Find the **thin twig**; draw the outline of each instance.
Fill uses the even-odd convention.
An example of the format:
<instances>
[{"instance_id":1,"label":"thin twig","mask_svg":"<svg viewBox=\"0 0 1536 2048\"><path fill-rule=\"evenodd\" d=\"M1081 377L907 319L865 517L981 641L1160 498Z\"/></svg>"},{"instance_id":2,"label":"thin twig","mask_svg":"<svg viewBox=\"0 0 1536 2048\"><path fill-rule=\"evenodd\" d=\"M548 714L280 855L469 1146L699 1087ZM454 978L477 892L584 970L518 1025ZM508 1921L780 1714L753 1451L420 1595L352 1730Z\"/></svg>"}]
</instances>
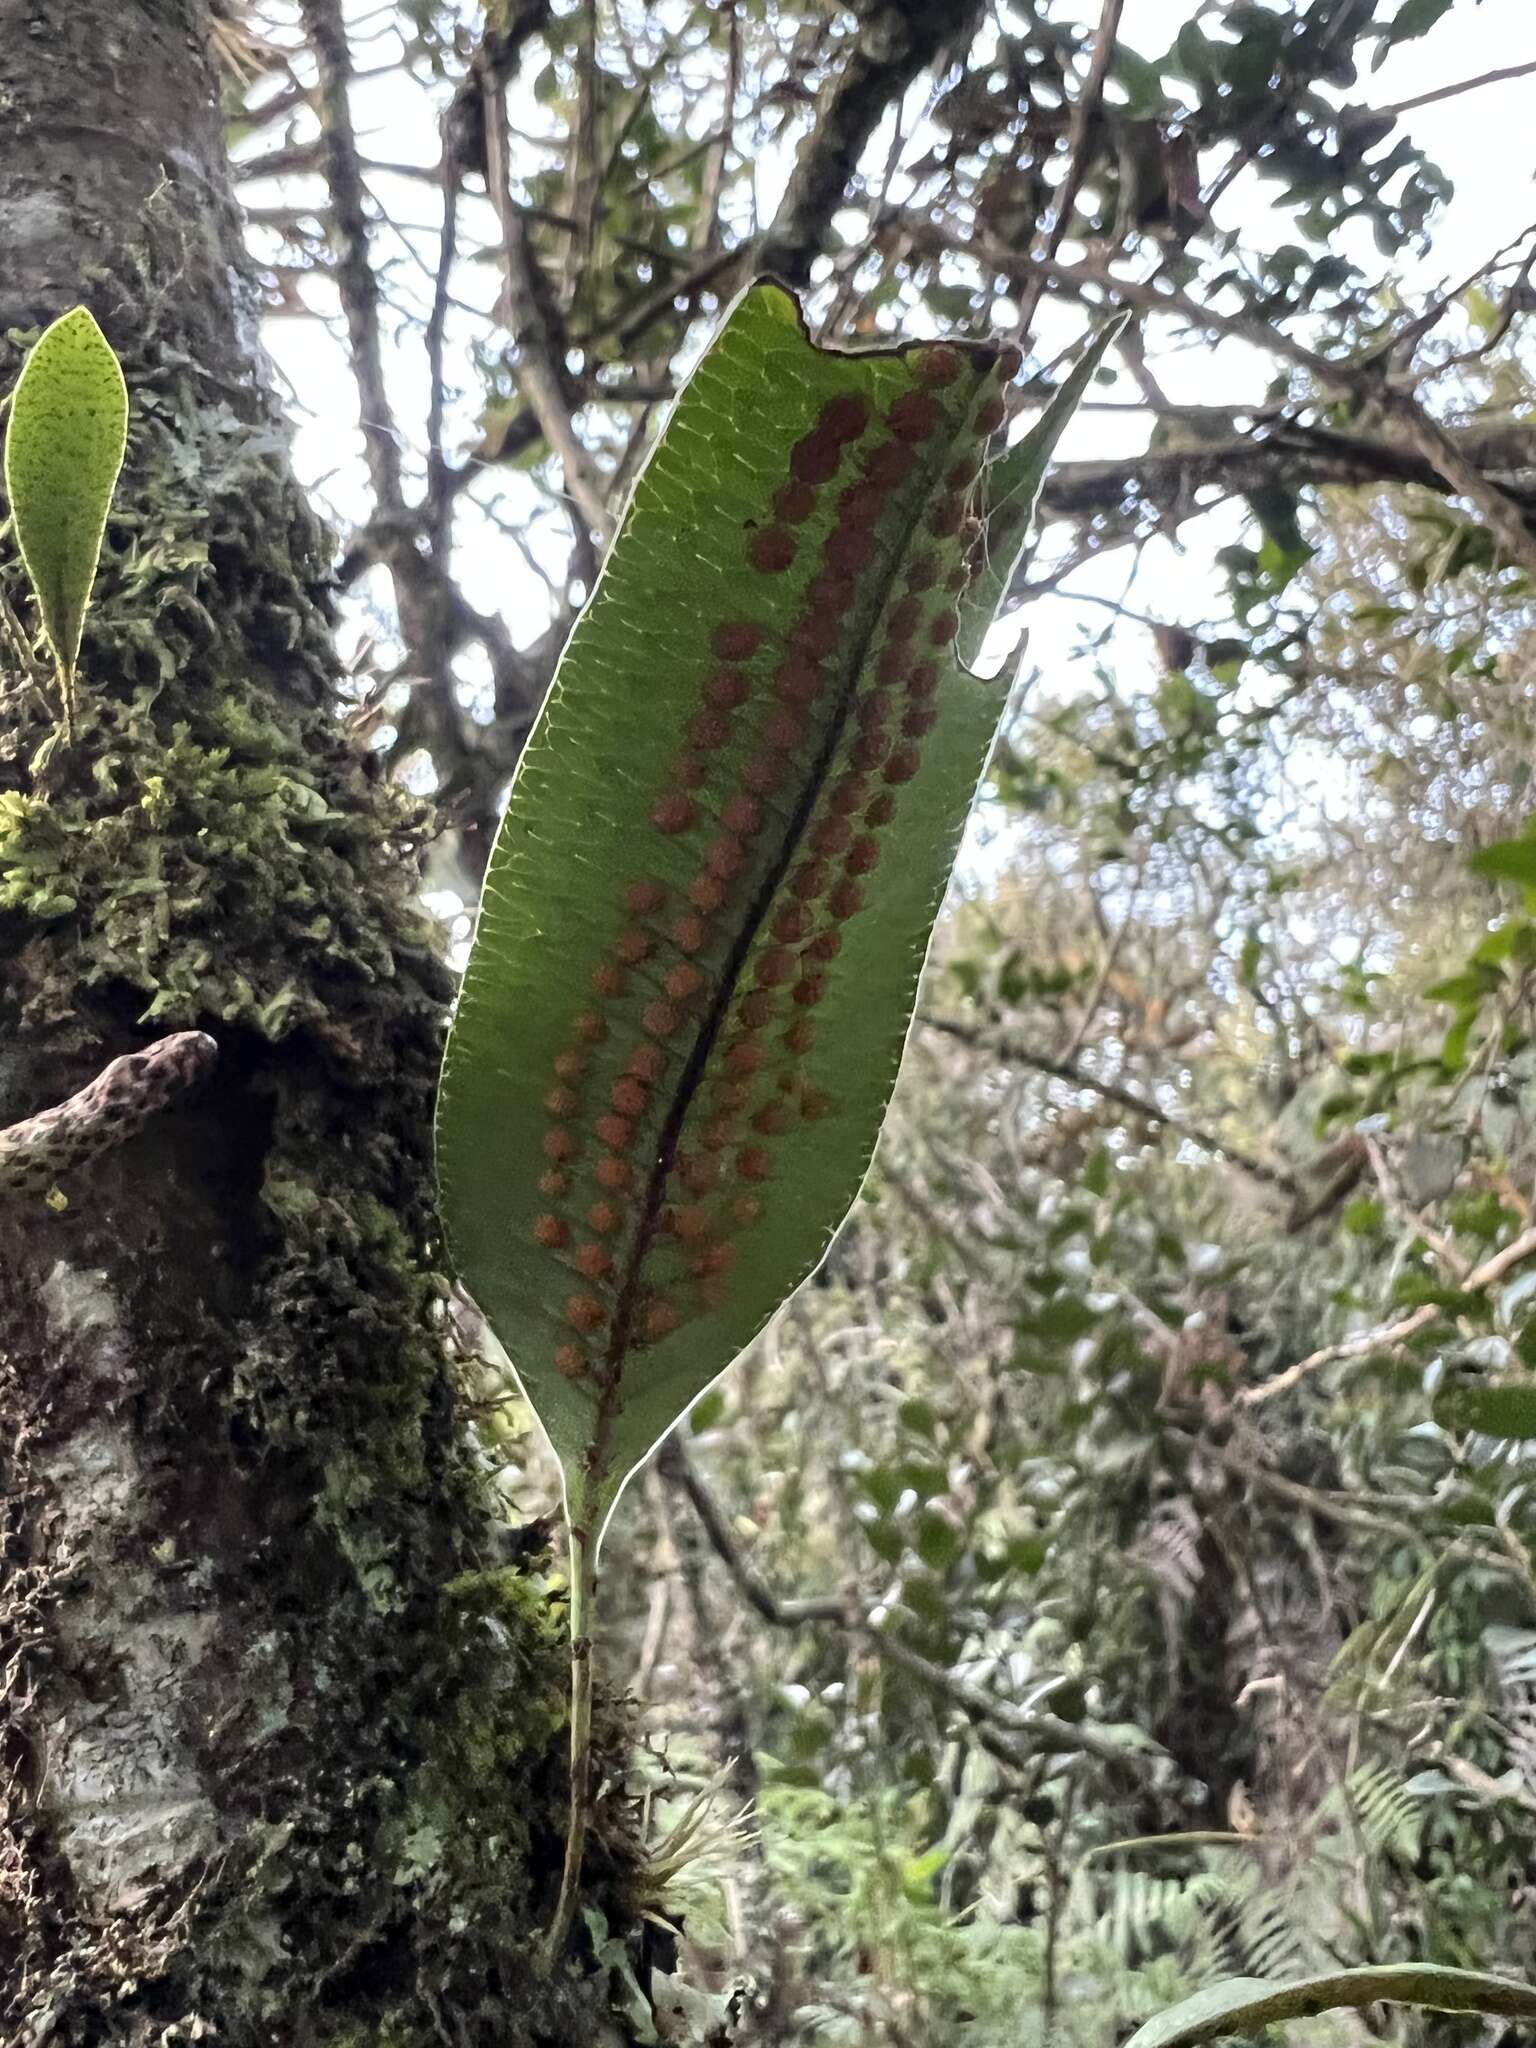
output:
<instances>
[{"instance_id":1,"label":"thin twig","mask_svg":"<svg viewBox=\"0 0 1536 2048\"><path fill-rule=\"evenodd\" d=\"M1067 1045L1060 1056L1063 1066L1074 1066L1098 1014L1125 941L1131 929L1133 914L1137 908L1144 871L1138 867L1126 904L1125 913L1113 935L1102 945L1100 964L1093 983Z\"/></svg>"},{"instance_id":2,"label":"thin twig","mask_svg":"<svg viewBox=\"0 0 1536 2048\"><path fill-rule=\"evenodd\" d=\"M534 256L526 220L510 189L503 88L498 79L484 80L485 129L491 193L502 231L505 314L516 348L515 373L524 396L550 448L562 465L566 490L588 528L608 542L614 526L596 474L574 428L570 401L565 385L564 346L554 330L559 318Z\"/></svg>"},{"instance_id":3,"label":"thin twig","mask_svg":"<svg viewBox=\"0 0 1536 2048\"><path fill-rule=\"evenodd\" d=\"M1422 1547L1432 1539L1422 1519L1427 1503L1415 1500L1403 1503L1403 1513L1373 1503L1374 1498L1330 1493L1291 1478L1242 1455L1238 1450L1196 1437L1181 1429L1168 1429L1167 1436L1272 1495L1336 1525L1366 1530ZM1501 1562L1492 1551L1478 1545L1472 1554L1495 1565ZM1417 1523L1404 1515L1420 1516Z\"/></svg>"},{"instance_id":4,"label":"thin twig","mask_svg":"<svg viewBox=\"0 0 1536 2048\"><path fill-rule=\"evenodd\" d=\"M1426 1303L1405 1317L1314 1352L1265 1383L1242 1391L1236 1398L1244 1406L1257 1405L1291 1389L1302 1380L1328 1363L1363 1356L1400 1345L1435 1322L1444 1311L1435 1303ZM1479 1293L1496 1284L1511 1268L1536 1253L1536 1228L1525 1232L1466 1276L1461 1292Z\"/></svg>"},{"instance_id":5,"label":"thin twig","mask_svg":"<svg viewBox=\"0 0 1536 2048\"><path fill-rule=\"evenodd\" d=\"M1093 605L1106 609L1118 616L1149 628L1159 628L1165 626L1167 622L1133 610L1117 600L1103 595L1060 588L1053 593L1063 601Z\"/></svg>"},{"instance_id":6,"label":"thin twig","mask_svg":"<svg viewBox=\"0 0 1536 2048\"><path fill-rule=\"evenodd\" d=\"M700 198L700 210L693 239L695 248L702 253L719 249L720 205L724 187L726 162L734 131L735 105L739 90L742 52L740 26L735 0L725 0L727 57L721 125L716 135L705 140L708 151Z\"/></svg>"},{"instance_id":7,"label":"thin twig","mask_svg":"<svg viewBox=\"0 0 1536 2048\"><path fill-rule=\"evenodd\" d=\"M1417 108L1487 86L1536 73L1536 61L1498 69L1471 78L1430 90L1379 110L1380 116L1396 118Z\"/></svg>"},{"instance_id":8,"label":"thin twig","mask_svg":"<svg viewBox=\"0 0 1536 2048\"><path fill-rule=\"evenodd\" d=\"M1000 1700L908 1648L900 1639L863 1617L851 1602L831 1596L781 1601L742 1554L721 1507L674 1435L657 1455L664 1473L686 1492L712 1548L755 1613L771 1627L789 1629L812 1625L836 1625L862 1643L881 1659L898 1667L958 1708L973 1722L1061 1754L1081 1750L1123 1770L1132 1763L1126 1749L1089 1727ZM1022 1759L1004 1748L1003 1756L1016 1765Z\"/></svg>"},{"instance_id":9,"label":"thin twig","mask_svg":"<svg viewBox=\"0 0 1536 2048\"><path fill-rule=\"evenodd\" d=\"M1264 1183L1293 1195L1300 1193L1301 1184L1291 1171L1258 1159L1207 1128L1164 1110L1153 1100L1122 1085L1099 1078L1074 1063L1068 1063L1035 1051L1013 1040L934 1013L919 1012L921 1024L1004 1062L1028 1067L1077 1087L1085 1088L1147 1120L1167 1128Z\"/></svg>"},{"instance_id":10,"label":"thin twig","mask_svg":"<svg viewBox=\"0 0 1536 2048\"><path fill-rule=\"evenodd\" d=\"M1387 391L1382 394L1383 409L1415 451L1438 472L1455 494L1467 499L1511 563L1536 580L1536 536L1516 500L1465 457L1446 430L1433 420L1416 398L1409 392Z\"/></svg>"},{"instance_id":11,"label":"thin twig","mask_svg":"<svg viewBox=\"0 0 1536 2048\"><path fill-rule=\"evenodd\" d=\"M443 441L445 402L444 343L452 270L456 253L460 175L449 126L445 123L442 154L442 221L432 303L426 329L429 387L426 511L434 554L442 554L446 548L451 509Z\"/></svg>"},{"instance_id":12,"label":"thin twig","mask_svg":"<svg viewBox=\"0 0 1536 2048\"><path fill-rule=\"evenodd\" d=\"M1038 254L1045 263L1054 259L1064 238L1088 165L1093 129L1115 47L1124 0L1104 0L1084 86L1074 106L1069 137L1069 156L1066 171L1053 199L1049 226ZM1026 278L1015 332L1021 338L1028 337L1047 280L1043 270L1034 267Z\"/></svg>"}]
</instances>

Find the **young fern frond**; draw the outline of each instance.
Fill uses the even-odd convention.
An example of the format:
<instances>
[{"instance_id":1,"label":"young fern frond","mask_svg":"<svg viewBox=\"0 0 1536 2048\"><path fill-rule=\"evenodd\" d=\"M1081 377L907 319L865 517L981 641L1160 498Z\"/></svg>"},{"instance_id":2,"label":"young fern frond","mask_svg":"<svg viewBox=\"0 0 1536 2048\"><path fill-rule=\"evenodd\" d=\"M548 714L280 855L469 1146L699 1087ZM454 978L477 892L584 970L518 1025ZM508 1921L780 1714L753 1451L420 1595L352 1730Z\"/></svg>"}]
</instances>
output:
<instances>
[{"instance_id":1,"label":"young fern frond","mask_svg":"<svg viewBox=\"0 0 1536 2048\"><path fill-rule=\"evenodd\" d=\"M1109 1892L1096 1920L1095 1934L1130 1970L1171 1950L1177 1954L1188 1977L1197 1983L1236 1972L1258 1975L1296 1974L1306 1967L1306 1899L1290 1885L1277 1890L1249 1857L1225 1856L1208 1867L1180 1876L1160 1876L1123 1865L1108 1875Z\"/></svg>"},{"instance_id":2,"label":"young fern frond","mask_svg":"<svg viewBox=\"0 0 1536 2048\"><path fill-rule=\"evenodd\" d=\"M1305 1966L1302 1934L1296 1918L1301 1901L1273 1892L1263 1882L1237 1905L1233 1923L1233 1947L1239 1956L1236 1967L1253 1976L1277 1977L1300 1973Z\"/></svg>"}]
</instances>

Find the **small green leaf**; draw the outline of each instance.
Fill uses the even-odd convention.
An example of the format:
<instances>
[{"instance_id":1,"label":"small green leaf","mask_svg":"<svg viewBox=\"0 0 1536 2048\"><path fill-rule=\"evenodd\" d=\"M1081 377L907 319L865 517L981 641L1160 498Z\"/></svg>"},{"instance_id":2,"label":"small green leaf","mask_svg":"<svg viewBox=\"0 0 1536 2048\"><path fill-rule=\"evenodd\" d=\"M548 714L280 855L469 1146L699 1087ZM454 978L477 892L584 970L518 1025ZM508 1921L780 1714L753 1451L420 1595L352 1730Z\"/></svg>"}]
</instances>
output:
<instances>
[{"instance_id":1,"label":"small green leaf","mask_svg":"<svg viewBox=\"0 0 1536 2048\"><path fill-rule=\"evenodd\" d=\"M1536 1385L1503 1385L1455 1384L1442 1391L1434 1402L1434 1418L1439 1426L1454 1433L1476 1431L1495 1438L1525 1440L1536 1438Z\"/></svg>"},{"instance_id":2,"label":"small green leaf","mask_svg":"<svg viewBox=\"0 0 1536 2048\"><path fill-rule=\"evenodd\" d=\"M1368 1235L1380 1228L1385 1218L1385 1209L1381 1202L1373 1198L1361 1198L1347 1204L1341 1213L1341 1224L1348 1233L1361 1236Z\"/></svg>"},{"instance_id":3,"label":"small green leaf","mask_svg":"<svg viewBox=\"0 0 1536 2048\"><path fill-rule=\"evenodd\" d=\"M1046 1342L1064 1344L1075 1342L1098 1326L1099 1315L1084 1302L1072 1296L1060 1295L1044 1305L1030 1321L1028 1326L1030 1333Z\"/></svg>"},{"instance_id":4,"label":"small green leaf","mask_svg":"<svg viewBox=\"0 0 1536 2048\"><path fill-rule=\"evenodd\" d=\"M1475 949L1471 957L1473 962L1489 967L1495 967L1522 953L1522 948L1528 947L1531 926L1525 919L1512 918L1494 927Z\"/></svg>"},{"instance_id":5,"label":"small green leaf","mask_svg":"<svg viewBox=\"0 0 1536 2048\"><path fill-rule=\"evenodd\" d=\"M1254 2036L1268 2025L1342 2008L1359 2009L1380 2002L1405 2004L1428 2010L1536 2018L1536 1988L1482 1973L1425 1965L1352 1968L1279 1986L1263 1979L1237 1978L1210 1986L1139 2028L1124 2048L1192 2048L1227 2037Z\"/></svg>"},{"instance_id":6,"label":"small green leaf","mask_svg":"<svg viewBox=\"0 0 1536 2048\"><path fill-rule=\"evenodd\" d=\"M904 1895L911 1904L927 1905L933 1900L935 1881L948 1860L949 1850L939 1846L922 1855L908 1859L903 1869L901 1881Z\"/></svg>"},{"instance_id":7,"label":"small green leaf","mask_svg":"<svg viewBox=\"0 0 1536 2048\"><path fill-rule=\"evenodd\" d=\"M692 1435L701 1435L713 1428L723 1415L725 1407L725 1395L717 1388L708 1391L695 1403L689 1414L689 1422Z\"/></svg>"},{"instance_id":8,"label":"small green leaf","mask_svg":"<svg viewBox=\"0 0 1536 2048\"><path fill-rule=\"evenodd\" d=\"M1435 983L1424 992L1426 1000L1459 1006L1479 1003L1490 988L1485 977L1469 969ZM1492 976L1492 987L1496 988L1501 977L1495 971Z\"/></svg>"},{"instance_id":9,"label":"small green leaf","mask_svg":"<svg viewBox=\"0 0 1536 2048\"><path fill-rule=\"evenodd\" d=\"M898 1411L898 1418L903 1428L917 1434L931 1439L936 1436L938 1428L938 1416L932 1406L926 1401L914 1398L903 1402Z\"/></svg>"},{"instance_id":10,"label":"small green leaf","mask_svg":"<svg viewBox=\"0 0 1536 2048\"><path fill-rule=\"evenodd\" d=\"M954 1564L962 1553L961 1538L947 1520L935 1511L929 1510L919 1516L914 1547L922 1563L932 1571L944 1571Z\"/></svg>"},{"instance_id":11,"label":"small green leaf","mask_svg":"<svg viewBox=\"0 0 1536 2048\"><path fill-rule=\"evenodd\" d=\"M856 1483L874 1505L885 1515L893 1513L901 1498L905 1486L901 1476L889 1466L875 1466L856 1476Z\"/></svg>"},{"instance_id":12,"label":"small green leaf","mask_svg":"<svg viewBox=\"0 0 1536 2048\"><path fill-rule=\"evenodd\" d=\"M936 1462L907 1459L897 1469L897 1475L904 1490L909 1488L925 1501L948 1492L949 1478L945 1465Z\"/></svg>"},{"instance_id":13,"label":"small green leaf","mask_svg":"<svg viewBox=\"0 0 1536 2048\"><path fill-rule=\"evenodd\" d=\"M1473 873L1487 878L1511 882L1529 888L1536 886L1536 838L1518 838L1492 844L1473 856L1467 864Z\"/></svg>"},{"instance_id":14,"label":"small green leaf","mask_svg":"<svg viewBox=\"0 0 1536 2048\"><path fill-rule=\"evenodd\" d=\"M5 455L5 480L17 542L68 699L107 515L125 451L128 407L126 387L119 362L88 309L78 306L49 326L29 354L12 397Z\"/></svg>"},{"instance_id":15,"label":"small green leaf","mask_svg":"<svg viewBox=\"0 0 1536 2048\"><path fill-rule=\"evenodd\" d=\"M1036 1575L1043 1567L1047 1554L1047 1546L1042 1538L1035 1536L1025 1536L1009 1539L1002 1559L1007 1569L1020 1571L1030 1576Z\"/></svg>"},{"instance_id":16,"label":"small green leaf","mask_svg":"<svg viewBox=\"0 0 1536 2048\"><path fill-rule=\"evenodd\" d=\"M1386 45L1391 47L1426 34L1450 9L1453 0L1404 0L1404 4L1393 19L1386 33Z\"/></svg>"}]
</instances>

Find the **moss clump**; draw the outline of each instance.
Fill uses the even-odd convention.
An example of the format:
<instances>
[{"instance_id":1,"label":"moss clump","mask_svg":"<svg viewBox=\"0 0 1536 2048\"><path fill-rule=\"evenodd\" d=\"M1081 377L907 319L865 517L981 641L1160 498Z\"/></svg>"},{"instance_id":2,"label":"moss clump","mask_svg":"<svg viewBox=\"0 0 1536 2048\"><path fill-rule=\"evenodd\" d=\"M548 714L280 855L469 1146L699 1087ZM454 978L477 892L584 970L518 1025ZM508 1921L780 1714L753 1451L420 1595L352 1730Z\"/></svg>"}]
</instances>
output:
<instances>
[{"instance_id":1,"label":"moss clump","mask_svg":"<svg viewBox=\"0 0 1536 2048\"><path fill-rule=\"evenodd\" d=\"M32 1937L25 1981L49 1980L51 2039L128 2047L203 2015L230 2048L283 2040L318 2048L588 2042L607 2027L603 1979L533 1982L527 1961L558 1865L564 1822L565 1647L537 1580L494 1567L494 1532L445 1357L428 1139L447 980L412 901L419 811L350 746L335 714L323 542L270 435L207 397L180 362L150 355L127 366L134 406L129 455L82 656L76 744L30 771L55 715L44 683L13 673L0 722L0 1019L29 1052L64 1063L146 1022L211 1027L226 1049L216 1089L233 1137L217 1185L234 1261L175 1305L174 1334L134 1395L144 1464L163 1490L160 1518L209 1588L210 1608L246 1663L259 1643L284 1709L254 1737L211 1711L199 1766L235 1849L165 1912L178 1934L128 1976L75 1915L66 1879ZM177 1510L190 1458L209 1491L246 1504L236 1535ZM634 1849L616 1809L604 1845L612 1875L600 1900L615 1931ZM0 1992L0 2035L27 2039L41 2009L7 2010ZM18 1845L43 1891L56 1881L46 1857ZM3 566L0 593L22 613L18 572Z\"/></svg>"},{"instance_id":2,"label":"moss clump","mask_svg":"<svg viewBox=\"0 0 1536 2048\"><path fill-rule=\"evenodd\" d=\"M400 887L422 814L394 785L374 784L359 802L367 766L343 743L329 692L323 539L300 505L277 451L222 408L187 414L195 396L182 381L167 394L150 381L136 388L131 462L108 533L81 665L79 737L70 752L52 754L39 788L27 788L26 766L53 725L49 688L27 678L11 685L0 762L12 785L0 798L0 908L47 929L51 972L29 991L26 1021L44 1021L92 990L134 991L141 1019L176 1025L198 1017L247 1026L274 1041L303 1025L325 1031L347 986L395 980L404 954L424 962L430 935L408 912ZM189 500L187 419L198 423L192 462L198 497ZM13 611L26 609L18 568L8 574Z\"/></svg>"}]
</instances>

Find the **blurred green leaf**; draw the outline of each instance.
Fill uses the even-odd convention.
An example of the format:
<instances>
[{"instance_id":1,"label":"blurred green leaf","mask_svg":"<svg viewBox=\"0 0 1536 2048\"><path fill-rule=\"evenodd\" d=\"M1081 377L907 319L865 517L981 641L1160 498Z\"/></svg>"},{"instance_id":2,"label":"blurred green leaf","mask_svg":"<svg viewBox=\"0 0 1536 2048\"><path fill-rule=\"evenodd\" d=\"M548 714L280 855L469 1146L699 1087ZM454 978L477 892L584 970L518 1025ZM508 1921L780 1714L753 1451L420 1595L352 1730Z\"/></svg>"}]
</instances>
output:
<instances>
[{"instance_id":1,"label":"blurred green leaf","mask_svg":"<svg viewBox=\"0 0 1536 2048\"><path fill-rule=\"evenodd\" d=\"M1502 1439L1525 1440L1536 1438L1536 1386L1511 1385L1489 1386L1462 1383L1450 1385L1438 1394L1433 1405L1434 1420L1443 1428L1457 1434L1473 1431Z\"/></svg>"},{"instance_id":2,"label":"blurred green leaf","mask_svg":"<svg viewBox=\"0 0 1536 2048\"><path fill-rule=\"evenodd\" d=\"M1424 1965L1399 1965L1344 1970L1280 1985L1253 1978L1239 1978L1209 1987L1136 2030L1124 2048L1194 2048L1232 2035L1254 2036L1270 2025L1338 2009L1360 2009L1380 2002L1399 2003L1437 2011L1536 2018L1536 1990L1520 1983L1475 1972Z\"/></svg>"}]
</instances>

